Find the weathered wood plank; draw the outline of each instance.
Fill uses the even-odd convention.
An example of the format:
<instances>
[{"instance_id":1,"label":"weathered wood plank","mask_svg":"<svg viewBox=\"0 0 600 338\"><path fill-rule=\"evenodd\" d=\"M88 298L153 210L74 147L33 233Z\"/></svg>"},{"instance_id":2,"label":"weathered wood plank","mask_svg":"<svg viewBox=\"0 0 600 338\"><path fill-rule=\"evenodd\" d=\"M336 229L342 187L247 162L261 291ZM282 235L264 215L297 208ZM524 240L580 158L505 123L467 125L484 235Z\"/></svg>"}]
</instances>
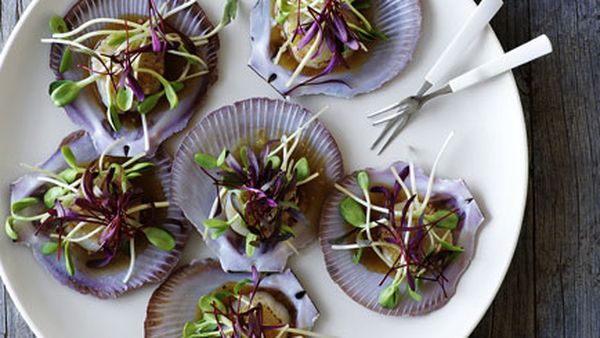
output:
<instances>
[{"instance_id":1,"label":"weathered wood plank","mask_svg":"<svg viewBox=\"0 0 600 338\"><path fill-rule=\"evenodd\" d=\"M524 105L529 134L531 167L530 188L527 212L515 257L505 281L494 303L474 333L473 337L598 337L600 330L600 233L600 147L596 146L600 133L600 38L600 0L525 0L519 1L506 1L505 7L492 24L505 48L509 49L541 33L547 33L553 41L556 51L552 56L515 72ZM7 337L33 337L4 290L0 295L0 335ZM23 10L30 0L0 0L0 49L3 46Z\"/></svg>"},{"instance_id":2,"label":"weathered wood plank","mask_svg":"<svg viewBox=\"0 0 600 338\"><path fill-rule=\"evenodd\" d=\"M573 337L593 337L599 334L598 319L600 315L598 281L598 246L600 235L599 225L598 164L599 147L594 144L600 134L598 116L598 93L594 86L597 80L599 45L597 37L598 29L598 1L565 1L541 0L532 3L531 21L533 33L547 32L556 43L556 51L553 57L544 60L533 66L532 91L537 94L532 97L533 110L540 112L532 115L533 137L537 156L533 159L535 192L534 197L534 207L536 211L535 242L536 300L537 304L536 321L537 332L540 337L568 336Z\"/></svg>"},{"instance_id":3,"label":"weathered wood plank","mask_svg":"<svg viewBox=\"0 0 600 338\"><path fill-rule=\"evenodd\" d=\"M500 290L488 312L473 333L472 337L535 337L535 282L533 266L534 252L533 240L534 221L533 194L531 162L530 163L530 178L528 200L528 206L522 228L519 242L510 268ZM529 26L529 14L530 10L528 1L507 1L492 23L493 27L505 49L509 50L532 38ZM536 113L532 111L530 96L531 67L527 65L518 69L514 73L522 100L529 137L528 141L530 145L529 152L530 160L534 157L534 148L531 137L531 114Z\"/></svg>"}]
</instances>

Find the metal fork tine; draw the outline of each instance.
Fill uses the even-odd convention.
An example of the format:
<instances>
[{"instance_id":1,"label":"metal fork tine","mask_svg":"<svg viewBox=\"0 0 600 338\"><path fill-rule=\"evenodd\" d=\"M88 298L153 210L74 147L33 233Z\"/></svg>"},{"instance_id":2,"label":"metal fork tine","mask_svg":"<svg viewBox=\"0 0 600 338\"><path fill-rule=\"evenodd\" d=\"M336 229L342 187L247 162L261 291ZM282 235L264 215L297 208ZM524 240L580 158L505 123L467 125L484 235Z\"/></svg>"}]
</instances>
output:
<instances>
[{"instance_id":1,"label":"metal fork tine","mask_svg":"<svg viewBox=\"0 0 600 338\"><path fill-rule=\"evenodd\" d=\"M368 115L367 117L370 118L380 115L393 110L399 107L402 103L403 102L399 102L382 109Z\"/></svg>"},{"instance_id":2,"label":"metal fork tine","mask_svg":"<svg viewBox=\"0 0 600 338\"><path fill-rule=\"evenodd\" d=\"M405 106L403 109L401 109L395 113L375 121L371 124L374 126L376 126L389 121L397 118L406 113L407 109Z\"/></svg>"},{"instance_id":3,"label":"metal fork tine","mask_svg":"<svg viewBox=\"0 0 600 338\"><path fill-rule=\"evenodd\" d=\"M382 147L378 152L377 155L378 155L382 154L385 149L392 143L392 141L396 139L406 125L408 121L408 119L406 115L404 115L401 119L401 121L400 121L391 135L386 141Z\"/></svg>"},{"instance_id":4,"label":"metal fork tine","mask_svg":"<svg viewBox=\"0 0 600 338\"><path fill-rule=\"evenodd\" d=\"M370 150L374 150L379 144L382 140L384 140L387 135L393 130L394 130L394 126L398 125L400 122L400 120L406 119L406 116L401 116L389 122L388 123L384 128L378 137L372 145Z\"/></svg>"}]
</instances>

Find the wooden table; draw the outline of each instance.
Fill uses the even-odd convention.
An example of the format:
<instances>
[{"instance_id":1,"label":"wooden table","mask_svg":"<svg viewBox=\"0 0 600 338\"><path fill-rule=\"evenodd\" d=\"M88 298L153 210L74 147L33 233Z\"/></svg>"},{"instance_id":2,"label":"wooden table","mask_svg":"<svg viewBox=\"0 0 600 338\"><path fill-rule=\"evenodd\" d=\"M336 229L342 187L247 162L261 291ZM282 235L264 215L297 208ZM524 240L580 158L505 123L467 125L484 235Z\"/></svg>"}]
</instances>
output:
<instances>
[{"instance_id":1,"label":"wooden table","mask_svg":"<svg viewBox=\"0 0 600 338\"><path fill-rule=\"evenodd\" d=\"M512 48L542 33L546 33L554 43L555 51L553 55L515 72L523 102L529 138L530 172L528 205L520 240L510 270L493 304L475 331L472 337L600 337L600 157L600 106L600 0L505 0L506 4L492 24L506 50ZM33 336L15 308L7 293L4 289L0 295L0 332L6 337L29 337ZM0 0L0 44L1 48L24 9L32 0Z\"/></svg>"}]
</instances>

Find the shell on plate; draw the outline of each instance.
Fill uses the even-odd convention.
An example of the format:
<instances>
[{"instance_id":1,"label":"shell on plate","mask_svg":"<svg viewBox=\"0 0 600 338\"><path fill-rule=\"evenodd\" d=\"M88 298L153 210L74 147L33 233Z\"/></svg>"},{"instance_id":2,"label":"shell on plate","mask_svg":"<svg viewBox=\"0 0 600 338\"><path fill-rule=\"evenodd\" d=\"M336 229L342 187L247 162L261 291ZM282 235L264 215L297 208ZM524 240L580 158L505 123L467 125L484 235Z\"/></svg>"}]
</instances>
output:
<instances>
[{"instance_id":1,"label":"shell on plate","mask_svg":"<svg viewBox=\"0 0 600 338\"><path fill-rule=\"evenodd\" d=\"M180 209L172 204L167 210L160 225L164 229L168 231L173 235L176 242L175 248L168 252L163 251L152 245L137 245L135 267L131 276L127 282L122 283L129 267L127 263L116 261L103 268L89 268L86 263L90 259L83 249L78 250L72 249L71 256L75 272L73 276L68 275L65 265L65 255L61 255L59 261L56 254L46 255L42 254L42 246L49 241L49 236L42 231L36 234L36 225L30 222L14 225L18 235L17 244L22 244L32 249L35 259L49 271L58 281L83 294L90 294L99 298L115 298L128 291L142 286L148 283L155 283L164 280L173 269L179 260L182 250L189 235L190 226L184 219ZM64 139L60 146L68 145L79 163L84 163L96 160L100 154L95 147L89 135L83 131L75 132ZM43 193L43 183L37 179L44 174L35 172L25 175L10 185L10 193L11 204L24 198ZM165 155L159 154L155 157L147 160L153 162L156 166L153 174L158 182L162 193L167 200L171 200L169 190L171 175L171 160ZM59 149L45 162L37 167L56 174L68 167ZM46 210L41 201L39 204L28 209L27 212L42 212ZM119 156L126 156L122 152Z\"/></svg>"},{"instance_id":2,"label":"shell on plate","mask_svg":"<svg viewBox=\"0 0 600 338\"><path fill-rule=\"evenodd\" d=\"M219 40L217 36L209 38L208 43L197 48L198 54L207 64L209 73L203 76L186 81L184 89L179 94L179 104L175 109L169 110L168 104L161 103L147 115L149 134L149 155L153 154L161 143L169 137L185 128L197 106L205 96L208 89L218 78L217 68L218 60ZM135 123L125 125L117 132L112 129L106 118L106 108L102 102L103 96L96 86L86 86L75 101L65 107L66 113L75 124L84 129L90 134L98 149L104 149L116 139L123 138L130 148L131 155L135 155L145 151L144 136L137 112L133 115ZM94 18L134 18L148 15L148 1L130 0L79 0L68 11L63 18L71 30ZM197 36L205 34L215 28L198 3L166 19L170 24L188 36ZM61 74L59 70L64 49L63 45L53 44L50 53L50 67L58 80L64 79L78 81L90 75L85 71L77 66ZM185 0L154 0L159 8L164 4L167 9L172 9L185 3ZM80 53L73 53L73 64L91 66L90 57ZM101 24L94 24L83 30L81 34L102 28ZM92 42L87 42L87 47L94 49L96 47Z\"/></svg>"},{"instance_id":3,"label":"shell on plate","mask_svg":"<svg viewBox=\"0 0 600 338\"><path fill-rule=\"evenodd\" d=\"M464 251L443 271L447 280L444 291L436 282L423 282L419 289L422 296L421 301L416 301L404 293L395 309L387 309L381 306L378 301L380 291L392 282L389 277L383 285L378 286L386 273L370 269L362 263L354 264L351 250L333 250L330 242L348 233L351 226L346 223L339 212L338 207L345 194L337 190L329 196L323 208L320 232L320 242L330 276L343 291L356 302L373 311L392 316L413 316L425 314L444 306L456 292L456 287L461 276L467 268L475 253L475 241L478 230L485 218L463 180L457 179L445 179L435 178L431 198L449 207L459 210L459 225L453 232L455 244L463 247ZM392 186L396 180L389 168L381 170L369 168L367 170L372 186ZM415 169L416 189L419 196L424 196L427 190L429 178L421 169ZM357 182L356 173L340 179L339 184L358 196L362 194ZM408 164L404 162L397 162L391 165L400 173L407 168ZM412 190L410 180L406 179L405 184Z\"/></svg>"},{"instance_id":4,"label":"shell on plate","mask_svg":"<svg viewBox=\"0 0 600 338\"><path fill-rule=\"evenodd\" d=\"M274 0L258 0L251 12L250 30L252 51L249 61L249 67L272 86L279 94L293 96L316 95L320 94L348 98L376 90L395 77L404 69L412 58L420 37L421 29L421 6L419 0L372 0L372 5L370 10L371 22L376 29L387 36L387 40L376 41L369 49L365 62L347 70L337 70L320 78L312 84L300 86L291 91L295 84L300 84L312 77L307 75L300 75L292 86L288 87L287 83L292 73L289 69L272 61L277 51L272 49L272 31L276 24L273 14Z\"/></svg>"},{"instance_id":5,"label":"shell on plate","mask_svg":"<svg viewBox=\"0 0 600 338\"><path fill-rule=\"evenodd\" d=\"M207 218L217 194L216 189L210 177L204 173L194 160L195 154L199 152L216 155L225 148L234 150L243 145L251 147L262 142L279 139L283 135L290 135L311 118L312 114L301 106L281 100L275 100L264 98L252 98L223 107L209 114L187 134L175 156L173 168L173 180L172 191L175 201L183 211L185 215L202 234L205 230L203 223ZM343 164L341 154L333 137L323 124L317 120L308 125L302 134L300 143L305 149L302 155L307 158L312 170L319 170L321 181L307 184L305 188L319 192L312 196L307 216L311 226L299 226L293 241L294 246L300 249L315 239L318 231L318 221L325 194L343 174ZM205 239L206 243L219 258L225 271L249 271L253 265L260 271L281 271L285 268L288 257L294 252L285 242L280 242L271 249L265 252L257 251L249 258L231 230L227 234L214 240L209 236Z\"/></svg>"},{"instance_id":6,"label":"shell on plate","mask_svg":"<svg viewBox=\"0 0 600 338\"><path fill-rule=\"evenodd\" d=\"M181 337L183 328L186 322L195 320L198 310L198 301L200 297L216 290L227 284L238 282L245 278L251 278L251 273L227 273L222 270L218 262L211 259L190 264L183 267L174 272L160 287L155 290L148 303L144 325L145 338L170 337ZM311 330L319 316L319 312L292 271L288 269L281 273L269 274L261 279L259 290L275 290L285 296L288 303L292 304L294 308L290 320L294 323L293 327L305 330Z\"/></svg>"}]
</instances>

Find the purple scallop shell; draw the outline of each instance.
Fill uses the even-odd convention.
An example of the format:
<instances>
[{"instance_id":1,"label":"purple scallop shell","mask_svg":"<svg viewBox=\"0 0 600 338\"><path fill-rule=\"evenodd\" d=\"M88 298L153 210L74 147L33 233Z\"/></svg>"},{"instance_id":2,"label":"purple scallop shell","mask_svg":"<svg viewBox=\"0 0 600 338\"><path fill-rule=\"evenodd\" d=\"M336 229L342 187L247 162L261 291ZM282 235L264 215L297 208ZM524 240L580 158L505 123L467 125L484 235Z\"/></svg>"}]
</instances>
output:
<instances>
[{"instance_id":1,"label":"purple scallop shell","mask_svg":"<svg viewBox=\"0 0 600 338\"><path fill-rule=\"evenodd\" d=\"M245 278L251 278L251 273L227 273L222 270L218 262L210 259L204 261L192 263L177 270L154 292L149 301L144 324L145 338L155 338L180 337L185 323L194 319L197 313L198 298L211 292L227 283L235 283ZM267 275L261 280L260 287L265 288L275 289L283 293L296 308L295 328L311 330L319 316L319 312L292 271L288 269L285 272Z\"/></svg>"},{"instance_id":2,"label":"purple scallop shell","mask_svg":"<svg viewBox=\"0 0 600 338\"><path fill-rule=\"evenodd\" d=\"M290 134L311 118L311 113L299 105L280 100L275 100L264 98L252 98L220 108L207 116L189 132L175 156L173 167L173 194L175 201L181 208L186 216L197 228L200 232L204 231L203 221L207 218L216 195L216 190L211 179L206 175L194 161L194 155L199 151L211 154L219 154L223 148L234 149L242 145L255 145L259 137L267 140L278 139L284 134ZM206 243L220 259L223 269L227 271L249 271L253 265L261 271L281 271L285 268L288 257L293 253L285 243L280 243L267 253L260 253L258 249L253 257L247 257L226 235L214 240L207 238ZM308 145L309 152L305 154L312 168L322 168L321 173L332 184L344 174L341 154L333 137L323 124L317 120L310 125L303 133L303 142ZM298 227L294 245L299 249L316 239L318 218L316 215L312 227ZM321 203L312 203L320 209Z\"/></svg>"},{"instance_id":3,"label":"purple scallop shell","mask_svg":"<svg viewBox=\"0 0 600 338\"><path fill-rule=\"evenodd\" d=\"M445 286L447 297L437 283L424 282L421 288L422 301L417 302L404 293L397 307L393 309L386 309L380 306L378 302L379 292L392 281L390 277L382 287L378 286L384 275L367 269L363 264L354 265L352 261L352 252L348 250L332 250L329 241L339 237L348 232L349 228L339 213L338 206L345 195L337 190L329 197L324 207L321 220L320 239L322 249L324 253L327 269L331 277L349 297L358 303L373 311L392 316L413 316L426 314L439 308L446 304L456 291L456 287L461 276L467 268L475 253L475 238L480 225L484 222L484 217L463 180L457 179L453 180L435 178L431 198L444 198L462 213L458 233L454 233L456 241L460 246L464 247L464 252L450 265L446 269L444 274L448 280ZM390 170L378 170L367 168L372 185L390 186L396 181ZM416 180L417 190L420 196L425 195L429 178L421 169L416 169ZM337 182L359 196L361 195L354 173ZM392 165L400 173L408 164L404 162L397 162ZM411 188L410 180L406 179L406 185Z\"/></svg>"},{"instance_id":4,"label":"purple scallop shell","mask_svg":"<svg viewBox=\"0 0 600 338\"><path fill-rule=\"evenodd\" d=\"M99 298L115 298L130 290L138 288L147 283L154 283L159 282L166 278L178 262L185 243L189 235L189 226L178 207L172 206L167 209L167 222L159 225L172 233L176 240L176 247L170 252L165 252L149 244L136 254L136 262L133 274L125 285L122 281L128 269L128 264L110 265L106 268L98 269L91 269L86 266L86 260L72 253L72 260L76 271L74 276L69 276L65 267L64 254L58 261L56 255L45 256L41 252L41 246L48 241L48 237L42 234L35 235L35 227L30 223L18 225L16 229L19 236L17 243L24 245L32 249L35 259L49 271L58 281L83 294L90 294ZM73 133L64 139L60 146L68 144L79 162L86 162L96 160L99 155L89 135L84 130ZM29 173L11 184L11 204L34 193L41 185L37 178L41 175L37 173ZM152 160L157 166L157 175L167 199L171 201L169 188L171 176L171 160L160 154ZM37 167L53 172L59 172L68 167L64 160L59 149L45 162ZM43 206L39 205L36 211L42 211Z\"/></svg>"},{"instance_id":5,"label":"purple scallop shell","mask_svg":"<svg viewBox=\"0 0 600 338\"><path fill-rule=\"evenodd\" d=\"M376 28L387 36L388 40L374 42L369 51L368 60L358 68L347 71L336 71L316 80L317 84L302 86L287 94L293 96L316 95L321 94L338 97L349 98L376 90L395 77L404 69L412 57L420 37L422 16L419 0L372 0L371 21ZM290 88L286 88L286 83L293 72L279 65L272 64L272 57L276 51L271 50L270 46L271 38L271 30L275 23L272 17L271 0L258 0L251 12L251 33L252 49L249 66L278 92L284 95ZM300 83L311 78L302 74L295 82Z\"/></svg>"},{"instance_id":6,"label":"purple scallop shell","mask_svg":"<svg viewBox=\"0 0 600 338\"><path fill-rule=\"evenodd\" d=\"M179 105L172 111L165 105L160 105L156 108L165 107L158 111L151 112L147 115L150 143L149 155L153 154L161 143L169 137L185 128L197 106L203 99L208 89L218 78L217 70L219 42L218 36L211 37L208 44L198 47L199 54L206 62L209 68L209 74L186 82L185 87L179 94ZM100 102L94 83L85 89L73 103L65 107L68 117L77 125L89 132L98 149L104 149L116 139L123 138L130 147L130 154L135 155L144 151L143 131L140 126L133 128L124 126L119 132L113 132L105 117L106 108ZM74 28L91 19L100 17L119 18L126 16L148 15L148 1L132 0L80 0L68 11L64 18L69 28ZM189 36L201 35L211 30L213 26L200 6L196 4L166 20L183 33ZM86 72L76 67L62 74L58 71L64 49L61 45L53 44L50 53L50 67L58 79L79 80L87 76ZM167 2L167 8L173 8L186 2L185 0L155 0L158 7ZM79 53L73 53L73 64L89 65L89 58ZM86 29L83 33L102 28L99 23ZM87 47L94 48L93 44Z\"/></svg>"}]
</instances>

